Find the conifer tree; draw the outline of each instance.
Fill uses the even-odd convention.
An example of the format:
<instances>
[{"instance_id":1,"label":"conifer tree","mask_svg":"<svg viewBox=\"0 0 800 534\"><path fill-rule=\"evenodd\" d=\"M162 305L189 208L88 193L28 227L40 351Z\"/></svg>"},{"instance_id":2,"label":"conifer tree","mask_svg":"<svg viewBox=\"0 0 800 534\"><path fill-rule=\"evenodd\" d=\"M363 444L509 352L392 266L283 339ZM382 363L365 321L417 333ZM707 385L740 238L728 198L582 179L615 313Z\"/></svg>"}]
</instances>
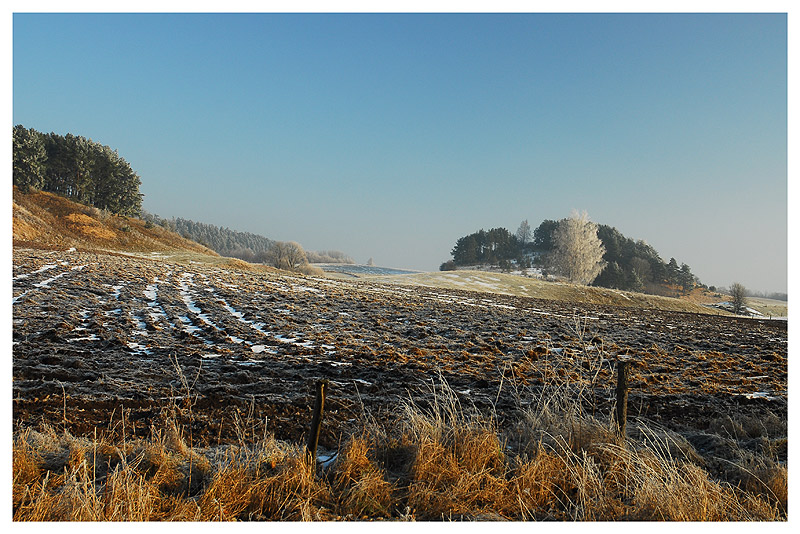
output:
<instances>
[{"instance_id":1,"label":"conifer tree","mask_svg":"<svg viewBox=\"0 0 800 534\"><path fill-rule=\"evenodd\" d=\"M42 138L36 131L27 129L21 125L16 125L13 130L13 183L26 192L31 189L41 189L44 184L44 173L47 156Z\"/></svg>"},{"instance_id":2,"label":"conifer tree","mask_svg":"<svg viewBox=\"0 0 800 534\"><path fill-rule=\"evenodd\" d=\"M129 164L112 149L86 138L69 133L63 136L54 133L44 134L19 125L14 127L13 146L14 171L13 181L21 190L38 189L66 196L76 201L120 214L135 216L141 212L142 196L139 191L141 181Z\"/></svg>"}]
</instances>

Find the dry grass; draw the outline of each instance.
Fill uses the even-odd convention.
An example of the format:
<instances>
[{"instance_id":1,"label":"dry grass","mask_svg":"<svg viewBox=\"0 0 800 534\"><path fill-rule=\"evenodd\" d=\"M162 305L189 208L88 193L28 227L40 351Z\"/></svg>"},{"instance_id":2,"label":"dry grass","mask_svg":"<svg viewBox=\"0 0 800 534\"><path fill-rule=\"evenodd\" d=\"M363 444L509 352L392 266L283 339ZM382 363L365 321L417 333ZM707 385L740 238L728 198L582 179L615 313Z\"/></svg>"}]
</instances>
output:
<instances>
[{"instance_id":1,"label":"dry grass","mask_svg":"<svg viewBox=\"0 0 800 534\"><path fill-rule=\"evenodd\" d=\"M765 455L734 449L728 481L714 476L703 458L681 435L634 420L625 440L611 431L611 422L590 417L572 402L567 388L552 388L537 405L521 410L518 423L501 431L495 418L461 405L457 394L443 383L432 384L430 399L424 406L407 401L397 424L388 430L365 418L363 431L345 441L331 466L310 468L302 447L265 436L255 441L243 432L239 444L211 449L193 449L169 416L162 420L149 438L110 443L102 437L78 438L49 427L15 432L13 464L13 512L15 521L143 521L166 520L199 521L261 520L301 521L318 520L551 520L782 521L786 520L787 468Z\"/></svg>"},{"instance_id":2,"label":"dry grass","mask_svg":"<svg viewBox=\"0 0 800 534\"><path fill-rule=\"evenodd\" d=\"M89 250L140 251L184 251L211 256L217 255L211 250L157 225L148 225L143 221L135 218L113 215L103 210L73 202L63 197L51 193L38 191L23 194L14 186L13 195L13 241L29 246L65 248L72 247Z\"/></svg>"}]
</instances>

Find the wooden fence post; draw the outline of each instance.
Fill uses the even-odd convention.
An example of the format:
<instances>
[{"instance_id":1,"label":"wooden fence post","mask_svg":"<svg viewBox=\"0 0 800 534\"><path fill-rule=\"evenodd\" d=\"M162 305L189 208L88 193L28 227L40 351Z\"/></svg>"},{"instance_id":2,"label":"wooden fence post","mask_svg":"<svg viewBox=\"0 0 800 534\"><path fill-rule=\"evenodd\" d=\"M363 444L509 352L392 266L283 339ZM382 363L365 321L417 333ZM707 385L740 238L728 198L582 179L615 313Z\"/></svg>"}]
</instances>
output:
<instances>
[{"instance_id":1,"label":"wooden fence post","mask_svg":"<svg viewBox=\"0 0 800 534\"><path fill-rule=\"evenodd\" d=\"M616 408L617 429L618 435L624 438L626 434L627 410L628 391L627 384L628 367L630 363L628 359L618 359L617 364Z\"/></svg>"},{"instance_id":2,"label":"wooden fence post","mask_svg":"<svg viewBox=\"0 0 800 534\"><path fill-rule=\"evenodd\" d=\"M316 382L316 394L310 430L306 447L306 456L312 466L316 458L316 454L325 401L325 397L328 384L328 380L320 380Z\"/></svg>"}]
</instances>

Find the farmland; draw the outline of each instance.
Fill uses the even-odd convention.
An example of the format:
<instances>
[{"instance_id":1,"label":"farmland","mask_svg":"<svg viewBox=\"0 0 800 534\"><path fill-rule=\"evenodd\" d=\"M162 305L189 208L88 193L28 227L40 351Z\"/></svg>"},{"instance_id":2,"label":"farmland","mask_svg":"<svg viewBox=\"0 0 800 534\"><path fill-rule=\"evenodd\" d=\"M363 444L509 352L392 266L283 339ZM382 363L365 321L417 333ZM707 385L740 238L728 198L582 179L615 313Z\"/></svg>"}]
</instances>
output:
<instances>
[{"instance_id":1,"label":"farmland","mask_svg":"<svg viewBox=\"0 0 800 534\"><path fill-rule=\"evenodd\" d=\"M600 420L609 419L614 403L614 364L622 355L632 359L628 416L681 436L700 457L717 455L724 440L769 457L782 466L786 463L787 372L787 323L668 310L588 304L442 288L382 283L379 278L350 281L166 259L156 256L15 248L13 279L13 414L15 432L50 426L80 436L100 435L149 440L169 409L193 447L212 448L242 443L243 436L268 436L299 444L307 433L316 380L325 379L330 384L320 444L323 451L335 452L364 428L365 419L388 429L410 403L423 411L436 409L432 391L444 384L462 410L491 417L500 433L514 430L524 412L535 408L554 384L579 393L574 397L584 412ZM770 429L743 431L746 421L772 421Z\"/></svg>"}]
</instances>

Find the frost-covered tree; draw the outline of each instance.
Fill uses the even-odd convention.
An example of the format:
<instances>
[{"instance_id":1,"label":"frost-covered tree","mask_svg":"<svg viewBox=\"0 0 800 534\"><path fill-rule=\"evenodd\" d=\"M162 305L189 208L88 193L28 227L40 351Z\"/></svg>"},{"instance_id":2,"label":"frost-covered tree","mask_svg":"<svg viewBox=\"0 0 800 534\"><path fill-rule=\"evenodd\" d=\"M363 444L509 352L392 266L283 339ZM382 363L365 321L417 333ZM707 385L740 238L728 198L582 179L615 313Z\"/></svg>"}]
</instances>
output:
<instances>
[{"instance_id":1,"label":"frost-covered tree","mask_svg":"<svg viewBox=\"0 0 800 534\"><path fill-rule=\"evenodd\" d=\"M295 242L276 242L269 252L270 263L275 267L280 269L296 271L308 263L306 255L301 245Z\"/></svg>"},{"instance_id":2,"label":"frost-covered tree","mask_svg":"<svg viewBox=\"0 0 800 534\"><path fill-rule=\"evenodd\" d=\"M13 128L13 184L18 186L22 190L26 192L32 189L41 189L44 184L44 173L47 157L41 135L37 131L29 130L20 124Z\"/></svg>"},{"instance_id":3,"label":"frost-covered tree","mask_svg":"<svg viewBox=\"0 0 800 534\"><path fill-rule=\"evenodd\" d=\"M585 285L594 281L607 264L603 259L605 249L597 233L597 225L589 221L586 211L579 213L574 210L570 217L559 222L553 233L553 249L550 255L550 266L555 272L564 276L571 282Z\"/></svg>"}]
</instances>

